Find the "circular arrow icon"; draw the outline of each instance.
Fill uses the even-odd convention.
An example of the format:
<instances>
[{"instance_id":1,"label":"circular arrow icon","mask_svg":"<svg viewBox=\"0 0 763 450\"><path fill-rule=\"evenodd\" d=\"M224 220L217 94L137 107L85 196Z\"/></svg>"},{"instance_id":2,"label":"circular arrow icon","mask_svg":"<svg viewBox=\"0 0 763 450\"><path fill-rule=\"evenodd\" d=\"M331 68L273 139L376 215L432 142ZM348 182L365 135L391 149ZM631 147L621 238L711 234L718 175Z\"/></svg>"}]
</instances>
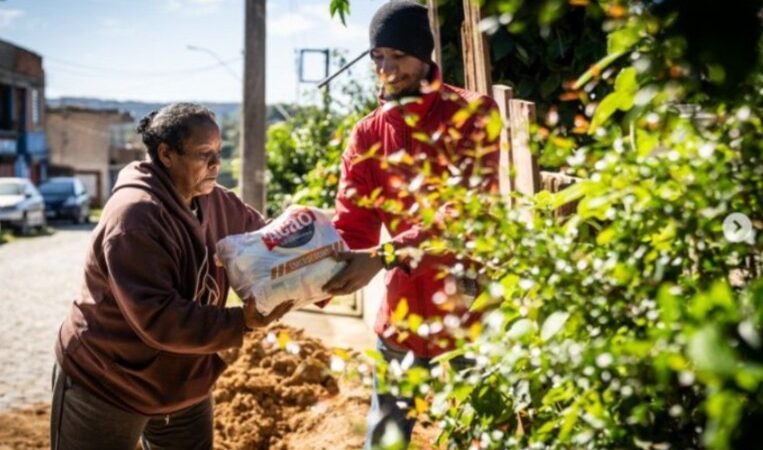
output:
<instances>
[{"instance_id":1,"label":"circular arrow icon","mask_svg":"<svg viewBox=\"0 0 763 450\"><path fill-rule=\"evenodd\" d=\"M732 213L725 218L723 224L723 231L725 236L728 241L735 243L747 241L752 237L753 232L752 223L747 215L740 213Z\"/></svg>"}]
</instances>

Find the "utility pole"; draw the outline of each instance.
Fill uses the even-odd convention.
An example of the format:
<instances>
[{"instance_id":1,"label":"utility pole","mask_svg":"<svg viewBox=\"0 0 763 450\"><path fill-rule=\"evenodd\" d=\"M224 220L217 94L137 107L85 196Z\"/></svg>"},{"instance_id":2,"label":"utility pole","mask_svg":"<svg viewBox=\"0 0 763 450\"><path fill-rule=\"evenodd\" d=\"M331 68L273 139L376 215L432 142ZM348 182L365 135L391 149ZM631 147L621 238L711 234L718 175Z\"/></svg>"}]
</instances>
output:
<instances>
[{"instance_id":1,"label":"utility pole","mask_svg":"<svg viewBox=\"0 0 763 450\"><path fill-rule=\"evenodd\" d=\"M242 197L245 202L265 215L266 209L265 175L266 171L265 144L265 125L266 119L265 84L266 40L266 0L245 0L244 73L242 115L242 134L240 188Z\"/></svg>"}]
</instances>

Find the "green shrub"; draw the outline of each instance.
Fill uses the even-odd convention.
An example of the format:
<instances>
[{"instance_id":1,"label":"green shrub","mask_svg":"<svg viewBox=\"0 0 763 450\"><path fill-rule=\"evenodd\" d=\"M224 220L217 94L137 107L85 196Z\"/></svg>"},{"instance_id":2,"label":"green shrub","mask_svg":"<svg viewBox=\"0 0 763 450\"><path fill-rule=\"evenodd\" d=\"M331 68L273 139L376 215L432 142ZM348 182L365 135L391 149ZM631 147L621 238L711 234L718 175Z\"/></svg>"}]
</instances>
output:
<instances>
[{"instance_id":1,"label":"green shrub","mask_svg":"<svg viewBox=\"0 0 763 450\"><path fill-rule=\"evenodd\" d=\"M676 448L757 449L763 432L758 425L763 414L763 291L760 219L763 215L763 123L763 77L760 71L760 28L753 2L699 3L722 20L698 38L694 30L703 26L704 16L694 14L695 2L523 1L483 1L485 8L517 19L507 25L507 36L532 30L545 40L549 29L570 15L599 16L608 51L563 92L564 98L578 105L581 116L574 128L544 123L535 130L534 148L584 181L558 194L543 192L532 197L515 196L513 209L502 198L454 186L451 179L427 177L426 189L417 189L417 215L425 226L437 225L440 234L425 245L428 252L454 251L464 262L450 271L488 281L472 307L485 313L481 326L467 330L455 351L440 360L463 354L475 359L475 367L459 374L446 370L389 370L378 360L386 385L416 398L416 411L427 414L444 428L440 442L453 449L531 449ZM723 234L723 219L732 212L744 213L756 223L757 233L746 242L729 242ZM396 326L424 334L437 325L408 316ZM553 215L554 208L577 199L577 212L561 221ZM722 53L746 54L751 44L754 52L744 65ZM438 211L447 203L454 219L437 221ZM479 262L479 271L470 271L468 261ZM739 29L728 36L727 20ZM396 206L393 198L387 204L392 212Z\"/></svg>"},{"instance_id":2,"label":"green shrub","mask_svg":"<svg viewBox=\"0 0 763 450\"><path fill-rule=\"evenodd\" d=\"M323 92L323 106L310 106L299 108L291 119L272 125L267 130L266 150L268 167L267 198L269 216L274 216L290 204L297 203L327 208L333 208L339 176L339 162L352 128L375 104L375 88L361 77L357 78L341 78L336 81L330 92ZM345 61L342 55L335 54L336 66L342 66ZM339 102L349 100L349 105L343 105ZM365 70L362 66L354 70Z\"/></svg>"}]
</instances>

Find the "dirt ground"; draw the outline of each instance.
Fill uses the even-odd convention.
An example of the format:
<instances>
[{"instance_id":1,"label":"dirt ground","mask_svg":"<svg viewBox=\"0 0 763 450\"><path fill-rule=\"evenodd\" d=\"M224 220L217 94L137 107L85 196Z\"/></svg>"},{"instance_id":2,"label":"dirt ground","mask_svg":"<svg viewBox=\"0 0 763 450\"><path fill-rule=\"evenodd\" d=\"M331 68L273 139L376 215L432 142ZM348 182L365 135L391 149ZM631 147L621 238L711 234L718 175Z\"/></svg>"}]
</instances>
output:
<instances>
[{"instance_id":1,"label":"dirt ground","mask_svg":"<svg viewBox=\"0 0 763 450\"><path fill-rule=\"evenodd\" d=\"M330 370L332 362L349 357L348 363L352 367L357 356L347 352L328 349L319 340L304 336L302 331L278 324L264 331L249 334L242 348L224 355L230 365L219 381L214 392L215 402L215 448L224 450L354 450L362 448L370 391L357 377L337 377L337 373ZM42 404L27 409L0 414L0 450L20 450L49 448L49 405ZM434 429L417 426L411 449L428 450L434 449L430 443L437 434Z\"/></svg>"},{"instance_id":2,"label":"dirt ground","mask_svg":"<svg viewBox=\"0 0 763 450\"><path fill-rule=\"evenodd\" d=\"M45 449L49 448L49 414L50 410L49 405L42 404L20 411L13 411L0 414L0 450L17 450Z\"/></svg>"}]
</instances>

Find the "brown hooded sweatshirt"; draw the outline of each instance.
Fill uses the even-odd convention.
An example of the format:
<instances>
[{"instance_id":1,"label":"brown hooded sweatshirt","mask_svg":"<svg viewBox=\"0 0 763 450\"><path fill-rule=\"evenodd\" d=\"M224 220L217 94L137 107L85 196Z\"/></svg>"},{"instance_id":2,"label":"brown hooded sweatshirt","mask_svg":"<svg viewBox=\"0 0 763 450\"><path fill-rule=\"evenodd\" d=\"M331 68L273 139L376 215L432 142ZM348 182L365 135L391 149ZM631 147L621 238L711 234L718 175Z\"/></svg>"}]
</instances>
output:
<instances>
[{"instance_id":1,"label":"brown hooded sweatshirt","mask_svg":"<svg viewBox=\"0 0 763 450\"><path fill-rule=\"evenodd\" d=\"M169 414L193 405L207 396L213 384L226 366L216 352L242 344L245 324L242 308L224 308L229 284L223 269L213 264L215 243L225 236L255 230L265 225L262 216L225 188L218 186L209 194L195 198L198 217L184 205L165 171L151 162L132 163L121 171L112 195L93 234L85 264L85 276L80 295L74 302L60 329L55 351L59 364L74 381L115 406L145 415Z\"/></svg>"}]
</instances>

